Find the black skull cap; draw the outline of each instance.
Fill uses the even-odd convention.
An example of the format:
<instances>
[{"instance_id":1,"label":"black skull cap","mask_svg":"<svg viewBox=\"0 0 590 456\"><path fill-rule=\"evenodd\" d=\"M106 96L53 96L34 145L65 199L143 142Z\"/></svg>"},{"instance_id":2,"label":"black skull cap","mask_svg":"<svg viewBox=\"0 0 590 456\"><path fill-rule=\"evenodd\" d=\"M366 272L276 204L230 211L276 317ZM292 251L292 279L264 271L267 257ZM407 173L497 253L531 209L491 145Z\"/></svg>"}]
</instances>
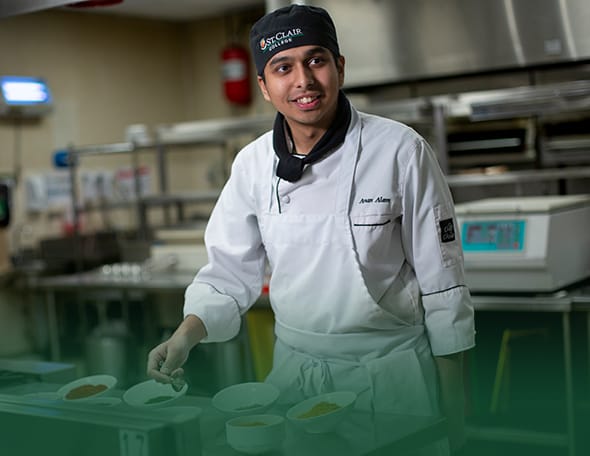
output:
<instances>
[{"instance_id":1,"label":"black skull cap","mask_svg":"<svg viewBox=\"0 0 590 456\"><path fill-rule=\"evenodd\" d=\"M335 26L328 12L323 8L306 5L298 5L294 4L274 10L261 18L254 24L250 32L250 45L258 75L263 76L265 66L274 55L284 50L305 45L317 45L328 49L336 56L340 56L339 48Z\"/></svg>"}]
</instances>

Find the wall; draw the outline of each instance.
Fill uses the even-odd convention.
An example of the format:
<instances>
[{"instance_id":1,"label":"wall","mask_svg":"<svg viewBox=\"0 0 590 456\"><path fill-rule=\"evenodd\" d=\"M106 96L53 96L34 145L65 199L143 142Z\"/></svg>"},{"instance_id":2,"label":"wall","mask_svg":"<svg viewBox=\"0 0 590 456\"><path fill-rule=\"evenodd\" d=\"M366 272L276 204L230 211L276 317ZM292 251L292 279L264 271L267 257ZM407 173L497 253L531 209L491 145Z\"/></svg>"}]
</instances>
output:
<instances>
[{"instance_id":1,"label":"wall","mask_svg":"<svg viewBox=\"0 0 590 456\"><path fill-rule=\"evenodd\" d=\"M220 53L227 40L227 22L220 18L188 23L178 23L58 10L52 10L8 18L0 20L0 74L30 75L45 77L53 93L54 107L50 114L37 120L23 120L18 127L13 119L0 119L0 174L16 174L17 186L13 202L12 249L17 236L13 234L23 226L34 227L24 242L34 243L38 238L60 234L64 214L62 210L51 214L26 214L23 180L29 174L52 170L52 152L69 144L84 145L124 141L126 126L133 124L144 124L152 131L159 124L245 114L266 109L253 80L254 102L251 108L232 108L223 98L220 77ZM183 149L169 152L169 181L171 191L211 188L211 170L219 166L219 148L201 148L197 151ZM125 155L83 157L80 170L114 168L131 165L131 158ZM108 218L119 228L134 224L135 215L132 210L113 211ZM99 213L84 216L85 230L90 231L101 228L105 220ZM139 161L152 169L154 188L157 180L155 153L143 152ZM240 38L246 45L248 24L242 24Z\"/></svg>"},{"instance_id":2,"label":"wall","mask_svg":"<svg viewBox=\"0 0 590 456\"><path fill-rule=\"evenodd\" d=\"M230 17L220 17L197 21L188 25L186 40L183 44L183 50L188 67L186 71L189 83L185 84L186 120L199 120L254 115L272 111L272 106L262 98L257 85L253 63L250 69L252 100L251 104L245 107L229 103L224 98L221 80L221 54L224 47L234 43L249 49L248 36L250 28L254 21L265 12L260 9L255 8ZM193 147L172 149L168 156L170 156L168 181L172 192L188 188L196 190L213 186L219 181L222 163L222 157L219 147L200 147ZM197 170L198 177L194 174L196 170L185 167L185 160L196 156L202 158L208 165ZM237 147L244 143L238 142ZM186 182L192 183L187 187Z\"/></svg>"},{"instance_id":3,"label":"wall","mask_svg":"<svg viewBox=\"0 0 590 456\"><path fill-rule=\"evenodd\" d=\"M34 243L38 238L60 234L64 213L58 211L52 214L25 214L23 180L27 174L50 170L53 151L71 144L80 145L124 141L126 127L132 124L145 124L151 130L159 124L272 112L272 107L262 99L255 82L255 70L251 68L253 101L247 108L231 106L222 96L220 57L223 47L233 40L247 47L249 26L264 12L259 8L242 12L238 15L181 23L55 10L29 14L0 20L0 74L20 74L46 77L53 92L55 106L50 114L38 120L24 122L18 127L10 119L0 119L0 174L17 172L18 182L13 211L14 219L9 237L13 248L23 225L27 227L24 243ZM456 76L452 78L416 80L359 89L360 99L373 101L498 88L590 78L590 66L581 62L579 66L554 69L518 70L503 73ZM213 188L219 185L222 172L222 155L219 147L178 147L168 151L168 182L170 192ZM84 215L85 230L92 231L110 224L115 227L131 227L135 221L135 211L126 209L108 212L107 217L99 213ZM132 164L129 155L83 157L81 169L113 169ZM155 156L152 152L141 152L139 161L152 169L154 188L157 180ZM157 224L162 220L162 211L150 210L150 222ZM208 211L210 206L190 208L193 212ZM347 32L346 24L337 24L341 35ZM353 65L350 57L346 67Z\"/></svg>"}]
</instances>

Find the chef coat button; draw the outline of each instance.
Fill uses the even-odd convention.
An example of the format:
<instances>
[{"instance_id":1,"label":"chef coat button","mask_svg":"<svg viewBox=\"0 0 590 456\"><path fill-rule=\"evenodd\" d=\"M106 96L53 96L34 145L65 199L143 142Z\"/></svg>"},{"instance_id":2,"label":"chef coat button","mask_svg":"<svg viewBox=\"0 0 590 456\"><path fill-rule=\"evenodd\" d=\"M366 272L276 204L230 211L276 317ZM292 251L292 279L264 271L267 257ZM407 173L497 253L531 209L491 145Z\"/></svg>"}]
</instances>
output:
<instances>
[{"instance_id":1,"label":"chef coat button","mask_svg":"<svg viewBox=\"0 0 590 456\"><path fill-rule=\"evenodd\" d=\"M287 195L286 195L282 197L281 200L283 203L288 204L290 201L290 197Z\"/></svg>"}]
</instances>

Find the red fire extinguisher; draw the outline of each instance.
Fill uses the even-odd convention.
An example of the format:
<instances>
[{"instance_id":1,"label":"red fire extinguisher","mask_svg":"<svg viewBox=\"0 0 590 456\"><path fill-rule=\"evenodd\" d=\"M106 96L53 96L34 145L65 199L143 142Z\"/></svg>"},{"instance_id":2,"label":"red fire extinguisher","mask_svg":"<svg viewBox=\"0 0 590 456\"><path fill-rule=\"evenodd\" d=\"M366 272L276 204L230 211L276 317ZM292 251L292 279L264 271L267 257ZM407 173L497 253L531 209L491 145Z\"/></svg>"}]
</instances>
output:
<instances>
[{"instance_id":1,"label":"red fire extinguisher","mask_svg":"<svg viewBox=\"0 0 590 456\"><path fill-rule=\"evenodd\" d=\"M246 105L250 103L251 99L250 66L248 52L243 47L236 45L231 45L222 50L222 73L224 93L228 101L240 105Z\"/></svg>"}]
</instances>

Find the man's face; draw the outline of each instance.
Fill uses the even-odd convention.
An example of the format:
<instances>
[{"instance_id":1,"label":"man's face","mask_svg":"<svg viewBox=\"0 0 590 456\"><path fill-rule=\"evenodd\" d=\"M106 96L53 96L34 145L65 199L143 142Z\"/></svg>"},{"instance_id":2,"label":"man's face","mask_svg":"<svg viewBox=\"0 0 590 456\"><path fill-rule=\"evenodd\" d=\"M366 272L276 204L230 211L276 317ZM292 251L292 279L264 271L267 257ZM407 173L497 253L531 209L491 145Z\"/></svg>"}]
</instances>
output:
<instances>
[{"instance_id":1,"label":"man's face","mask_svg":"<svg viewBox=\"0 0 590 456\"><path fill-rule=\"evenodd\" d=\"M268 101L272 103L276 110L283 114L292 129L298 126L309 126L327 129L330 125L336 111L339 90L344 80L344 58L340 56L336 62L333 55L327 48L316 46L301 46L282 51L273 56L266 65L264 71L264 79L258 76L258 83L264 97Z\"/></svg>"}]
</instances>

